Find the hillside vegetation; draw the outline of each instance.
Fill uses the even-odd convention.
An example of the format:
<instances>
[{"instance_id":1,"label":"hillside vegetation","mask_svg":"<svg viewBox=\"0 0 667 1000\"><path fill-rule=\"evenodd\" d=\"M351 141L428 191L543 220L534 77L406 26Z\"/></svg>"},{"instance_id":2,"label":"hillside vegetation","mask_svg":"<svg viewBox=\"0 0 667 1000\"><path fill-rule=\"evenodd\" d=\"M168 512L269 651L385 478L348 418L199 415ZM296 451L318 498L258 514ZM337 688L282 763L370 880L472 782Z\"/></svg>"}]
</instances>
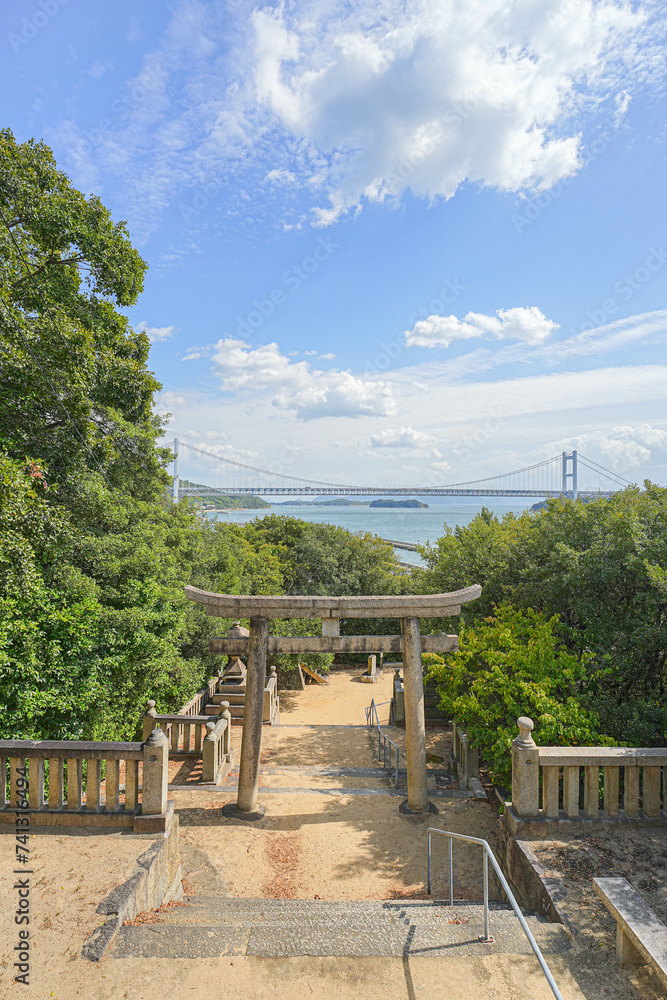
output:
<instances>
[{"instance_id":1,"label":"hillside vegetation","mask_svg":"<svg viewBox=\"0 0 667 1000\"><path fill-rule=\"evenodd\" d=\"M486 509L464 528L448 529L435 545L421 550L428 567L415 572L415 586L422 591L439 592L478 582L484 587L481 599L465 607L460 653L447 658L447 666L436 667L444 701L452 711L455 700L460 719L485 731L487 745L495 739L493 725L501 707L508 733L515 733L513 715L534 713L542 742L582 744L584 730L590 743L611 739L623 745L648 746L665 745L667 728L667 490L646 481L643 490L631 486L610 498L587 503L551 499L541 511L505 516L501 521ZM585 725L570 726L572 699L586 713ZM567 658L555 672L547 663L556 663L561 654Z\"/></svg>"},{"instance_id":2,"label":"hillside vegetation","mask_svg":"<svg viewBox=\"0 0 667 1000\"><path fill-rule=\"evenodd\" d=\"M183 597L186 583L219 592L257 594L379 594L450 591L481 582L483 597L464 609L460 653L428 662L439 683L443 705L474 733L486 757L505 780L517 713L533 714L540 743L618 742L646 746L664 744L667 722L667 490L649 483L590 504L550 501L543 510L499 519L485 510L465 528L447 529L435 545L422 549L427 568L403 572L390 546L376 538L272 513L241 526L210 521L190 502L171 503L166 467L173 456L159 445L165 427L153 407L159 385L148 365L150 346L146 335L132 329L124 313L142 291L146 264L131 244L124 223L115 222L99 200L76 191L43 143L19 143L6 131L0 132L0 697L4 738L135 738L147 698L156 698L158 710L174 710L187 700L221 661L208 654L208 637L222 634L231 623L210 618ZM342 633L397 633L399 621L343 621ZM318 633L321 623L301 620L271 623L276 634ZM458 631L459 619L422 622L424 631ZM319 657L312 662L325 670L331 657ZM291 670L294 662L284 657L280 669Z\"/></svg>"},{"instance_id":3,"label":"hillside vegetation","mask_svg":"<svg viewBox=\"0 0 667 1000\"><path fill-rule=\"evenodd\" d=\"M4 738L134 738L148 697L155 697L160 711L180 707L222 661L208 655L208 637L223 632L231 623L209 618L182 595L186 584L229 593L279 593L291 587L339 587L356 594L371 586L395 588L404 577L390 549L331 528L274 517L265 528L210 523L188 501L173 505L168 495L170 453L157 445L164 428L152 405L160 386L148 366L149 339L132 329L121 309L133 305L142 289L146 265L130 243L124 224L114 222L100 201L75 191L43 143L18 144L6 130L0 133L0 694Z\"/></svg>"}]
</instances>

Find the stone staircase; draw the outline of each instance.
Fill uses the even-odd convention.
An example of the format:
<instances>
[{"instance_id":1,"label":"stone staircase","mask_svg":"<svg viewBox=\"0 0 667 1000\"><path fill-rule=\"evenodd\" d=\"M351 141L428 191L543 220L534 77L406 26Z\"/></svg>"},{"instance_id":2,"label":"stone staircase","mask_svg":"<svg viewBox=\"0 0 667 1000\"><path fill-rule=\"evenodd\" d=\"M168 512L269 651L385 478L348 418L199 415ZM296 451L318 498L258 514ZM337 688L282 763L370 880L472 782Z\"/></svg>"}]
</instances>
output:
<instances>
[{"instance_id":1,"label":"stone staircase","mask_svg":"<svg viewBox=\"0 0 667 1000\"><path fill-rule=\"evenodd\" d=\"M237 724L242 723L244 714L246 683L241 684L226 685L221 682L218 693L214 694L205 709L206 714L214 717L219 715L221 702L229 702L229 709L232 719L232 724Z\"/></svg>"},{"instance_id":2,"label":"stone staircase","mask_svg":"<svg viewBox=\"0 0 667 1000\"><path fill-rule=\"evenodd\" d=\"M439 706L440 697L437 692L435 684L424 684L424 706L425 724L428 726L447 725L449 721L449 717Z\"/></svg>"},{"instance_id":3,"label":"stone staircase","mask_svg":"<svg viewBox=\"0 0 667 1000\"><path fill-rule=\"evenodd\" d=\"M228 702L232 725L242 726L244 716L246 691L245 676L239 678L221 679L217 686L217 690L210 698L204 709L206 715L216 717L220 714L222 702ZM279 720L279 699L277 691L277 680L275 668L271 668L267 678L264 693L264 701L263 720L265 724L275 725Z\"/></svg>"},{"instance_id":4,"label":"stone staircase","mask_svg":"<svg viewBox=\"0 0 667 1000\"><path fill-rule=\"evenodd\" d=\"M478 938L482 931L482 906L463 901L451 906L428 900L331 901L296 899L252 899L198 896L185 898L184 904L156 916L160 922L121 927L110 958L205 958L244 955L260 958L281 958L303 956L335 956L456 957L475 958L503 954L529 955L532 951L513 911L499 903L491 903L490 924L493 943L481 943ZM573 947L562 926L527 913L527 922L544 956L566 954Z\"/></svg>"}]
</instances>

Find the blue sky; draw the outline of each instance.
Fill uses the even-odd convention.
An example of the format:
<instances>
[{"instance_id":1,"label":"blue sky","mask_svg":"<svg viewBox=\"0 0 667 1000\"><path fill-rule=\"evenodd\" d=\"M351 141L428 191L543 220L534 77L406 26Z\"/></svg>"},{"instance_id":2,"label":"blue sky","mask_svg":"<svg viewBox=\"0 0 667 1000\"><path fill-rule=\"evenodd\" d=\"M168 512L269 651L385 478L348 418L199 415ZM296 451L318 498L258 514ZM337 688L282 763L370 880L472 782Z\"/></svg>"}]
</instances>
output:
<instances>
[{"instance_id":1,"label":"blue sky","mask_svg":"<svg viewBox=\"0 0 667 1000\"><path fill-rule=\"evenodd\" d=\"M19 139L44 138L78 188L99 194L116 218L127 219L132 238L150 264L144 292L129 318L154 340L150 363L165 387L157 405L172 414L168 435L263 468L272 462L291 474L350 483L440 485L507 471L574 447L632 481L667 481L667 254L665 173L664 4L578 0L442 0L436 2L299 2L258 6L244 0L102 5L83 0L4 4L1 19L3 119Z\"/></svg>"}]
</instances>

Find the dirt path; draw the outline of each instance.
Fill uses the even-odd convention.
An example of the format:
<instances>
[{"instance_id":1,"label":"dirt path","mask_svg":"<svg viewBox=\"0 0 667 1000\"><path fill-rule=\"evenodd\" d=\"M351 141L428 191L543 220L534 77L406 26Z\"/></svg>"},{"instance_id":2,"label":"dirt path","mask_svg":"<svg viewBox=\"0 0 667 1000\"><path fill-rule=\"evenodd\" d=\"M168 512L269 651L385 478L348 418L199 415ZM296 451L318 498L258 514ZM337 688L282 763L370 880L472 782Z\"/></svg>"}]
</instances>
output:
<instances>
[{"instance_id":1,"label":"dirt path","mask_svg":"<svg viewBox=\"0 0 667 1000\"><path fill-rule=\"evenodd\" d=\"M334 900L416 898L426 893L426 830L429 825L495 840L497 814L492 805L467 798L435 798L441 815L407 818L397 811L405 793L395 796L392 779L382 773L376 754L376 739L364 724L364 709L372 699L382 703L391 696L392 672L386 672L376 685L361 684L360 669L333 672L328 685L307 685L303 692L281 692L280 726L263 728L259 797L268 810L265 818L253 826L221 816L221 805L236 799L233 788L202 797L201 791L173 791L179 812L184 870L198 892L207 893L207 880L212 870L225 893L241 897L314 898ZM480 898L483 886L479 850L456 845L456 887L459 898ZM440 767L449 753L449 734L440 728L427 730L428 758ZM446 853L436 845L434 873L437 889L446 890L440 859ZM401 750L404 769L405 730L386 728ZM389 705L380 707L380 720L388 719ZM206 857L206 878L201 877L201 857ZM234 727L233 738L240 739L241 727Z\"/></svg>"},{"instance_id":2,"label":"dirt path","mask_svg":"<svg viewBox=\"0 0 667 1000\"><path fill-rule=\"evenodd\" d=\"M171 791L180 815L185 892L207 895L292 899L357 900L421 898L426 890L426 830L429 825L470 832L493 841L497 816L493 805L461 797L437 798L439 816L402 817L390 778L377 771L374 742L364 726L364 706L390 697L391 675L387 675L376 685L361 685L357 670L333 674L329 686L308 686L304 692L281 694L281 726L263 729L261 797L269 812L261 822L251 825L221 817L222 804L235 800L234 788ZM167 959L108 959L96 966L77 958L91 929L104 919L94 912L102 896L129 875L147 842L127 837L71 838L47 836L34 838L41 894L35 899L34 946L30 991L20 994L44 1000L149 1000L175 1000L195 993L202 998L247 996L259 1000L292 1000L296 996L362 1000L413 1000L420 997L466 1000L472 994L482 1000L547 1000L552 996L532 956L502 954L470 960L437 957L260 959L247 957L171 961ZM13 926L11 904L11 877L4 877L0 998L20 995L12 983ZM479 898L482 889L479 852L464 847L456 851L456 898ZM597 999L598 992L581 993L570 973L568 956L554 954L552 964L566 1000ZM439 767L448 756L448 734L440 729L427 732L431 764ZM434 884L437 895L446 893L445 850L435 849ZM0 838L4 855L12 848L9 837ZM402 748L405 734L398 730L392 735ZM240 747L241 728L233 729L234 743Z\"/></svg>"}]
</instances>

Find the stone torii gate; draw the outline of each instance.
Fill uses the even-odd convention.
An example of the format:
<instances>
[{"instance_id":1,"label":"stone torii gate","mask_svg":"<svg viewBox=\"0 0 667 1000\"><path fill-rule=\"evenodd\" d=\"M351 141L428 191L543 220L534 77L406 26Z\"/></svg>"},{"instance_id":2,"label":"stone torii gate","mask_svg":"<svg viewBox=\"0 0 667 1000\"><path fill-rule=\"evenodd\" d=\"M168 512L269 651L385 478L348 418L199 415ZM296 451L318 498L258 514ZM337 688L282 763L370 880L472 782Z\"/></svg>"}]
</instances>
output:
<instances>
[{"instance_id":1,"label":"stone torii gate","mask_svg":"<svg viewBox=\"0 0 667 1000\"><path fill-rule=\"evenodd\" d=\"M420 636L420 617L441 618L460 614L462 605L481 596L481 586L475 585L452 593L423 595L335 597L329 596L241 596L212 593L190 586L185 588L186 598L204 606L209 616L233 619L250 618L249 637L209 639L210 653L247 657L246 689L237 802L223 807L226 814L248 819L259 819L267 811L258 803L259 771L265 675L268 655L319 653L403 653L408 793L400 811L411 813L437 811L427 797L427 781L423 683L421 655L426 652L441 653L458 650L458 636L452 635ZM401 636L340 636L340 618L401 618ZM322 622L322 636L269 636L270 618L319 618Z\"/></svg>"}]
</instances>

